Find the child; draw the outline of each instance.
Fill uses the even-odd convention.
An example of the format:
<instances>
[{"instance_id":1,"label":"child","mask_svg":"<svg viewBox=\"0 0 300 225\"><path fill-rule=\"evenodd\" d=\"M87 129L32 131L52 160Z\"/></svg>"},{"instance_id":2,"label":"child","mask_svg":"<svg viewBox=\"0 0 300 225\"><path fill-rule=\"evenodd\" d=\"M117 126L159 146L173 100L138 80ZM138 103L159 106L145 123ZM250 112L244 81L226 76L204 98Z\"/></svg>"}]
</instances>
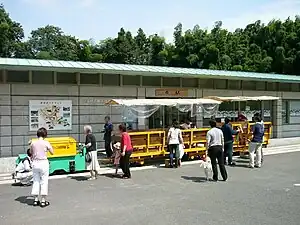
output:
<instances>
[{"instance_id":1,"label":"child","mask_svg":"<svg viewBox=\"0 0 300 225\"><path fill-rule=\"evenodd\" d=\"M32 165L31 154L30 149L28 149L26 158L23 159L17 166L14 173L13 174L13 179L15 179L15 181L19 180L22 185L31 185L33 177L32 169Z\"/></svg>"},{"instance_id":2,"label":"child","mask_svg":"<svg viewBox=\"0 0 300 225\"><path fill-rule=\"evenodd\" d=\"M113 152L114 164L116 169L115 174L116 175L117 175L120 162L121 152L120 148L121 146L120 142L111 142L111 149Z\"/></svg>"}]
</instances>

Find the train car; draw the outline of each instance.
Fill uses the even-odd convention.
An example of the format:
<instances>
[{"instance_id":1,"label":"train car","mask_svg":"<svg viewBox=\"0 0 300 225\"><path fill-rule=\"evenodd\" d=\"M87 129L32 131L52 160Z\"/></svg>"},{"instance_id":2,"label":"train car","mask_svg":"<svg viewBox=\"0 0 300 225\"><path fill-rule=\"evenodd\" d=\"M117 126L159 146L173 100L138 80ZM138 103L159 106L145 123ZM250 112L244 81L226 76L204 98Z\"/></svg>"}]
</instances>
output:
<instances>
[{"instance_id":1,"label":"train car","mask_svg":"<svg viewBox=\"0 0 300 225\"><path fill-rule=\"evenodd\" d=\"M49 174L54 174L54 173L63 171L64 172L69 173L81 171L86 171L86 166L85 157L86 151L85 147L78 146L75 139L71 137L54 137L50 138L46 138L50 143L54 150L54 154L47 153L48 158L50 166L49 170ZM20 154L16 161L17 165L22 159L26 157L26 154ZM38 139L32 139L30 142L36 141Z\"/></svg>"}]
</instances>

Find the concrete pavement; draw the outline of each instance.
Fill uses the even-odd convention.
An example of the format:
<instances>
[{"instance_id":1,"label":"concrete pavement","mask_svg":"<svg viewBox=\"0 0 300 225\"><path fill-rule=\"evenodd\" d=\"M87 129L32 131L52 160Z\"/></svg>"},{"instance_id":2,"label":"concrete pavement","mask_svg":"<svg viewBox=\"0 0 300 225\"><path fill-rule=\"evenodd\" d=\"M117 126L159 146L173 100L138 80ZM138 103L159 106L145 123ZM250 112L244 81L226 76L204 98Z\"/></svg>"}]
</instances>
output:
<instances>
[{"instance_id":1,"label":"concrete pavement","mask_svg":"<svg viewBox=\"0 0 300 225\"><path fill-rule=\"evenodd\" d=\"M50 181L50 193L49 198L51 205L45 209L37 208L27 205L30 200L30 187L15 187L8 184L0 185L0 225L41 224L45 225L62 224L86 225L117 224L147 225L154 224L160 225L179 224L242 225L299 225L300 217L299 211L300 193L300 187L293 185L300 183L300 166L299 162L300 152L278 155L266 156L263 169L247 169L247 160L239 160L236 168L228 168L229 182L205 182L203 170L197 165L187 165L179 169L173 169L161 168L153 170L134 171L132 180L113 179L107 175L99 177L96 181L85 181L83 176Z\"/></svg>"}]
</instances>

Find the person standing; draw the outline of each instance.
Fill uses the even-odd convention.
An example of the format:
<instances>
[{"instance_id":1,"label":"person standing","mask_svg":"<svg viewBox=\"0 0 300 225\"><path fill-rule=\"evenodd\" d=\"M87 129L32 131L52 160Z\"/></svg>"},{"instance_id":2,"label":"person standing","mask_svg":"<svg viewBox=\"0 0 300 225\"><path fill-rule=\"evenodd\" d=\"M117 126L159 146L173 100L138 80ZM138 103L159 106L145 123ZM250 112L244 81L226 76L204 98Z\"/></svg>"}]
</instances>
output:
<instances>
[{"instance_id":1,"label":"person standing","mask_svg":"<svg viewBox=\"0 0 300 225\"><path fill-rule=\"evenodd\" d=\"M236 164L232 161L233 151L233 141L234 143L233 135L239 134L237 133L240 131L233 130L231 125L230 124L230 120L227 116L225 119L225 122L221 129L223 133L224 139L224 164L226 164L226 157L228 157L228 165L233 166Z\"/></svg>"},{"instance_id":2,"label":"person standing","mask_svg":"<svg viewBox=\"0 0 300 225\"><path fill-rule=\"evenodd\" d=\"M218 176L217 161L215 160L218 160L219 167L221 175L222 175L223 181L226 181L228 177L226 169L224 163L224 156L223 152L224 146L224 140L223 133L220 128L216 128L217 124L215 120L210 120L209 123L211 127L211 128L207 133L206 141L207 141L206 145L207 151L207 155L210 157L212 165L213 175L213 179L214 181L218 181Z\"/></svg>"},{"instance_id":3,"label":"person standing","mask_svg":"<svg viewBox=\"0 0 300 225\"><path fill-rule=\"evenodd\" d=\"M176 121L174 121L171 128L169 129L167 137L168 149L170 153L169 158L170 156L170 167L173 167L174 153L175 155L175 167L177 168L179 164L180 153L179 149L179 145L182 144L183 144L182 132L181 132L179 123Z\"/></svg>"},{"instance_id":4,"label":"person standing","mask_svg":"<svg viewBox=\"0 0 300 225\"><path fill-rule=\"evenodd\" d=\"M131 178L130 165L130 157L133 151L133 149L130 136L126 131L126 127L124 124L120 124L119 127L119 131L121 135L121 151L120 166L123 172L123 174L122 178L126 179L130 179Z\"/></svg>"},{"instance_id":5,"label":"person standing","mask_svg":"<svg viewBox=\"0 0 300 225\"><path fill-rule=\"evenodd\" d=\"M250 157L249 166L250 168L254 168L254 166L258 168L262 167L261 166L261 150L263 141L264 133L264 128L262 124L261 123L261 118L257 116L253 118L255 119L254 120L255 124L252 129L252 138L250 138L249 148L248 149ZM255 158L255 154L256 154L256 158ZM255 163L254 161L254 157L255 159Z\"/></svg>"},{"instance_id":6,"label":"person standing","mask_svg":"<svg viewBox=\"0 0 300 225\"><path fill-rule=\"evenodd\" d=\"M44 139L47 137L47 130L44 128L39 128L37 134L38 140L31 143L30 149L32 156L32 160L33 160L32 164L33 180L32 192L31 193L34 197L34 201L33 205L36 206L40 205L41 207L45 207L49 205L49 201L46 200L46 196L48 195L48 189L49 167L49 162L47 158L47 152L50 152L50 154L53 154L53 149L50 143ZM39 201L39 197L42 199Z\"/></svg>"},{"instance_id":7,"label":"person standing","mask_svg":"<svg viewBox=\"0 0 300 225\"><path fill-rule=\"evenodd\" d=\"M260 122L264 128L264 122L260 113L255 113L254 116L255 117L261 118L261 121ZM263 164L264 157L263 152L263 147L261 147L261 164ZM264 138L263 136L263 141L262 141L264 144Z\"/></svg>"},{"instance_id":8,"label":"person standing","mask_svg":"<svg viewBox=\"0 0 300 225\"><path fill-rule=\"evenodd\" d=\"M103 134L104 132L104 136L105 148L106 154L108 158L111 158L113 153L110 146L111 142L111 137L113 129L113 126L110 120L110 118L111 117L107 116L105 118L105 123L104 128L102 132Z\"/></svg>"},{"instance_id":9,"label":"person standing","mask_svg":"<svg viewBox=\"0 0 300 225\"><path fill-rule=\"evenodd\" d=\"M92 133L92 127L88 125L84 126L84 133L86 136L85 145L87 153L85 154L89 154L91 160L87 164L87 168L90 172L91 176L89 179L90 180L95 180L100 170L100 168L97 155L96 138L95 137Z\"/></svg>"}]
</instances>

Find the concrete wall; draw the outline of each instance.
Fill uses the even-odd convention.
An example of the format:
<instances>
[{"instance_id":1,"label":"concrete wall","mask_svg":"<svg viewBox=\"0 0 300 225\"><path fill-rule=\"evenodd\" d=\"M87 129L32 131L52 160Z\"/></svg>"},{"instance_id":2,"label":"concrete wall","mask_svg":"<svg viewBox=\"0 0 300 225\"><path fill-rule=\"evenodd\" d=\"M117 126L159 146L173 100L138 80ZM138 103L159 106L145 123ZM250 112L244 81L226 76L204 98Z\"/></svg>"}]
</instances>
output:
<instances>
[{"instance_id":1,"label":"concrete wall","mask_svg":"<svg viewBox=\"0 0 300 225\"><path fill-rule=\"evenodd\" d=\"M122 107L113 107L104 105L105 101L114 98L136 98L138 95L138 88L108 87L78 86L52 85L38 85L0 84L0 104L1 108L0 121L0 126L1 130L0 137L0 157L16 156L17 154L26 152L28 140L35 137L36 133L29 131L29 100L72 100L72 130L68 131L49 131L49 136L71 136L83 143L84 139L83 132L83 126L87 124L92 125L94 133L97 139L98 149L103 147L102 139L104 135L100 133L103 128L104 118L107 115L111 116L112 121L117 124L122 122Z\"/></svg>"},{"instance_id":2,"label":"concrete wall","mask_svg":"<svg viewBox=\"0 0 300 225\"><path fill-rule=\"evenodd\" d=\"M93 130L97 140L98 148L103 148L102 136L100 132L103 128L103 123L105 115L110 115L114 124L122 123L122 107L110 106L105 106L104 101L114 98L136 98L155 97L155 88L127 87L108 87L81 85L80 86L62 85L41 85L7 84L0 84L0 157L6 157L15 156L20 153L24 153L27 148L27 143L29 139L35 137L35 132L30 132L28 119L29 109L29 100L72 100L73 107L72 126L72 131L50 131L49 136L71 136L81 142L85 141L82 132L84 125L89 124L93 126ZM268 92L254 91L243 91L239 90L235 91L225 90L197 89L190 89L188 93L189 97L222 96L228 97L242 95L248 96L269 95L281 97L285 99L300 99L299 93ZM282 120L281 111L282 105L281 101L277 101L273 106L274 131L275 137L291 137L300 136L300 131L297 125L286 125L282 126ZM147 121L139 118L139 128L146 128ZM197 118L197 126L201 128L202 122L202 118Z\"/></svg>"}]
</instances>

